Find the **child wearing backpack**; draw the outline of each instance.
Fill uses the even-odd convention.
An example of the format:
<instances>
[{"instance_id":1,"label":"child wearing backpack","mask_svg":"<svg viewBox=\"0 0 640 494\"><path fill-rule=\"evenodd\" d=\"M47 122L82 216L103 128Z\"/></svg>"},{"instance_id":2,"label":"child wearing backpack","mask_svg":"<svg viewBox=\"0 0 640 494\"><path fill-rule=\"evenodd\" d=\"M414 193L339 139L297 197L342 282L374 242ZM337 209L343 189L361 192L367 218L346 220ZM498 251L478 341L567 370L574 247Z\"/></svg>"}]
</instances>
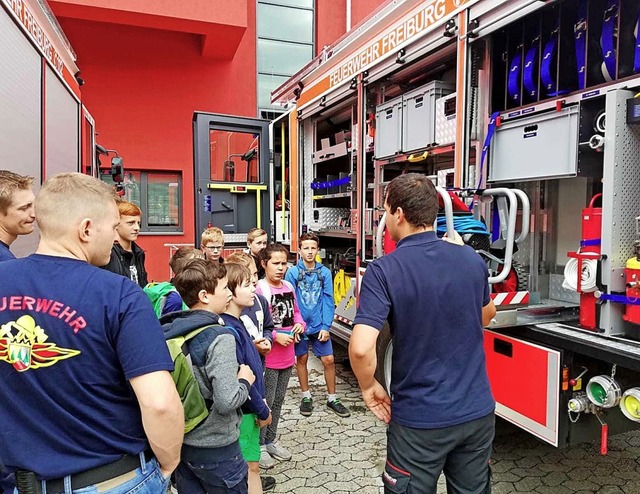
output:
<instances>
[{"instance_id":1,"label":"child wearing backpack","mask_svg":"<svg viewBox=\"0 0 640 494\"><path fill-rule=\"evenodd\" d=\"M152 282L146 285L143 290L149 298L157 316L159 318L169 313L188 309L173 284L173 278L167 282ZM174 277L181 271L184 264L191 259L204 257L201 251L192 247L186 246L182 246L176 250L169 263L170 268L174 275Z\"/></svg>"},{"instance_id":2,"label":"child wearing backpack","mask_svg":"<svg viewBox=\"0 0 640 494\"><path fill-rule=\"evenodd\" d=\"M251 307L255 304L255 288L251 280L251 273L246 266L227 262L225 264L227 271L228 287L232 294L231 302L222 317L226 325L236 330L236 347L238 363L248 364L256 377L249 398L242 407L243 416L240 426L240 445L243 456L249 467L249 494L263 494L263 482L267 490L272 489L275 485L275 478L266 478L261 481L259 468L260 450L260 429L270 424L272 419L270 410L265 401L265 388L262 361L257 349L241 318L244 309Z\"/></svg>"},{"instance_id":3,"label":"child wearing backpack","mask_svg":"<svg viewBox=\"0 0 640 494\"><path fill-rule=\"evenodd\" d=\"M275 243L267 246L262 253L262 264L265 270L265 278L258 281L257 293L263 295L268 301L275 328L273 332L273 349L266 355L265 366L265 379L267 403L272 410L272 423L261 431L261 450L260 467L265 468L272 468L275 464L273 457L283 460L291 460L291 453L276 440L278 423L289 380L295 360L294 345L304 331L305 325L297 305L293 286L284 279L287 266L288 250L284 245Z\"/></svg>"},{"instance_id":4,"label":"child wearing backpack","mask_svg":"<svg viewBox=\"0 0 640 494\"><path fill-rule=\"evenodd\" d=\"M296 368L302 394L300 413L304 416L311 416L313 409L313 401L309 387L307 365L310 342L314 353L322 361L327 389L327 407L341 417L350 417L350 412L336 396L336 387L335 366L331 341L329 332L334 318L333 284L330 270L316 259L319 247L319 239L315 234L305 233L299 239L299 249L300 259L297 265L287 271L285 279L295 287L296 298L303 318L306 324L305 336L295 345Z\"/></svg>"},{"instance_id":5,"label":"child wearing backpack","mask_svg":"<svg viewBox=\"0 0 640 494\"><path fill-rule=\"evenodd\" d=\"M240 317L246 330L252 338L257 349L261 356L264 368L264 356L271 350L273 343L273 332L274 326L268 303L264 296L255 293L255 302L252 306L244 308ZM251 282L253 286L257 288L258 276L258 271L253 256L247 253L236 251L225 259L225 264L239 264L248 268L251 274Z\"/></svg>"},{"instance_id":6,"label":"child wearing backpack","mask_svg":"<svg viewBox=\"0 0 640 494\"><path fill-rule=\"evenodd\" d=\"M208 415L194 428L185 434L180 463L176 471L177 490L182 494L210 492L223 492L243 494L248 492L247 465L241 454L239 441L240 407L250 395L256 377L248 365L238 363L236 349L237 331L225 327L219 315L226 310L231 299L231 294L227 286L226 268L215 261L194 259L187 262L174 280L176 288L190 310L170 314L161 319L166 340L197 333L185 342L194 368L192 372L198 385L198 389L209 407ZM188 412L188 397L183 399L186 416Z\"/></svg>"}]
</instances>

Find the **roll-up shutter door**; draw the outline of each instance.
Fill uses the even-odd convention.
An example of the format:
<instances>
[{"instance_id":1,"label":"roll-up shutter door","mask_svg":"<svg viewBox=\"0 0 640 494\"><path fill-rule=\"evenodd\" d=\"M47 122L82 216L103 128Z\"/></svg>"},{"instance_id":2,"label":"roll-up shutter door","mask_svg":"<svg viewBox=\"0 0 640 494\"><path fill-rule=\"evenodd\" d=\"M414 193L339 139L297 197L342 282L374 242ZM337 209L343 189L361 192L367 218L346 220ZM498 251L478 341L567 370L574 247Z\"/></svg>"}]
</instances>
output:
<instances>
[{"instance_id":1,"label":"roll-up shutter door","mask_svg":"<svg viewBox=\"0 0 640 494\"><path fill-rule=\"evenodd\" d=\"M0 8L0 65L2 72L0 79L0 168L8 169L14 172L35 177L34 191L38 189L41 181L41 72L42 66L41 57L10 16ZM39 237L38 232L20 237L12 244L11 249L16 256L20 257L33 253L36 249Z\"/></svg>"},{"instance_id":2,"label":"roll-up shutter door","mask_svg":"<svg viewBox=\"0 0 640 494\"><path fill-rule=\"evenodd\" d=\"M22 174L36 177L36 181L40 183L41 154L41 57L9 15L0 10L0 65L2 72L0 79L0 167Z\"/></svg>"},{"instance_id":3,"label":"roll-up shutter door","mask_svg":"<svg viewBox=\"0 0 640 494\"><path fill-rule=\"evenodd\" d=\"M79 104L71 95L64 85L48 65L46 71L45 127L46 131L45 137L46 147L46 178L62 172L79 172Z\"/></svg>"}]
</instances>

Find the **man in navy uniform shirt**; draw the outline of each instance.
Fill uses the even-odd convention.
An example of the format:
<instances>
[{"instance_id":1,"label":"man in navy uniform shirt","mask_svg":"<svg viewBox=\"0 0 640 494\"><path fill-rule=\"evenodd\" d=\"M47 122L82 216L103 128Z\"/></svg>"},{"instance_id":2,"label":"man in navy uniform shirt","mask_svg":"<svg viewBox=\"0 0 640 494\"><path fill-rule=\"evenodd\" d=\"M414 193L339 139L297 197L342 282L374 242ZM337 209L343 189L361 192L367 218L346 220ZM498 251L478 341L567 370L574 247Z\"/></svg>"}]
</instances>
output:
<instances>
[{"instance_id":1,"label":"man in navy uniform shirt","mask_svg":"<svg viewBox=\"0 0 640 494\"><path fill-rule=\"evenodd\" d=\"M183 409L170 373L173 366L158 320L145 293L129 279L95 267L108 263L119 219L115 197L110 187L94 178L76 173L64 173L53 177L44 184L35 202L41 236L37 252L29 257L0 263L0 402L0 456L4 469L15 475L19 494L70 492L85 488L92 492L106 493L135 491L141 494L166 492L171 472L178 465L184 425Z\"/></svg>"},{"instance_id":2,"label":"man in navy uniform shirt","mask_svg":"<svg viewBox=\"0 0 640 494\"><path fill-rule=\"evenodd\" d=\"M26 235L32 233L35 225L34 196L32 189L33 177L19 175L7 170L0 170L0 262L16 258L10 250L10 245L16 240L19 235Z\"/></svg>"},{"instance_id":3,"label":"man in navy uniform shirt","mask_svg":"<svg viewBox=\"0 0 640 494\"><path fill-rule=\"evenodd\" d=\"M350 343L351 365L358 379L365 403L377 417L389 423L387 435L387 459L383 476L386 492L435 493L438 477L444 470L448 493L487 493L491 491L489 462L494 434L494 402L488 381L483 344L483 328L496 313L489 295L488 270L480 256L469 247L441 241L433 230L438 208L438 197L434 185L426 176L413 173L399 176L389 183L385 202L386 224L392 239L398 242L396 250L369 265L363 278L355 324ZM376 365L376 340L387 319L393 336L393 349L390 397L374 376Z\"/></svg>"}]
</instances>

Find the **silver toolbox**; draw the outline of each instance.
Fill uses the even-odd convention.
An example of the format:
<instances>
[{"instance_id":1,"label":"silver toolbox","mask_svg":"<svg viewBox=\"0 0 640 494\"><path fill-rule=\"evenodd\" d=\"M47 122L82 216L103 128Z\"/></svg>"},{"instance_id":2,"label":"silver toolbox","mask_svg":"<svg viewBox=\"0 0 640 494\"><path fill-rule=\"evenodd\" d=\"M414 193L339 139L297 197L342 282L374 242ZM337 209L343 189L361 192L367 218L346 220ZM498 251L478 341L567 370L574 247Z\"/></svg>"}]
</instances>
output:
<instances>
[{"instance_id":1,"label":"silver toolbox","mask_svg":"<svg viewBox=\"0 0 640 494\"><path fill-rule=\"evenodd\" d=\"M402 152L409 152L426 147L436 142L435 133L436 111L436 100L453 92L455 85L439 81L433 81L428 84L403 94L402 123Z\"/></svg>"},{"instance_id":2,"label":"silver toolbox","mask_svg":"<svg viewBox=\"0 0 640 494\"><path fill-rule=\"evenodd\" d=\"M452 93L436 100L435 138L435 142L441 145L454 143L456 135L456 93Z\"/></svg>"},{"instance_id":3,"label":"silver toolbox","mask_svg":"<svg viewBox=\"0 0 640 494\"><path fill-rule=\"evenodd\" d=\"M344 208L318 207L320 208L312 208L312 217L308 224L309 230L328 230L342 228L349 218L350 214L350 208Z\"/></svg>"},{"instance_id":4,"label":"silver toolbox","mask_svg":"<svg viewBox=\"0 0 640 494\"><path fill-rule=\"evenodd\" d=\"M577 176L577 165L579 110L577 105L553 112L533 115L512 121L503 122L496 130L490 150L489 181L508 181L540 179L558 177Z\"/></svg>"},{"instance_id":5,"label":"silver toolbox","mask_svg":"<svg viewBox=\"0 0 640 494\"><path fill-rule=\"evenodd\" d=\"M374 143L374 153L376 158L382 158L395 155L401 151L402 115L402 95L376 107L376 131Z\"/></svg>"}]
</instances>

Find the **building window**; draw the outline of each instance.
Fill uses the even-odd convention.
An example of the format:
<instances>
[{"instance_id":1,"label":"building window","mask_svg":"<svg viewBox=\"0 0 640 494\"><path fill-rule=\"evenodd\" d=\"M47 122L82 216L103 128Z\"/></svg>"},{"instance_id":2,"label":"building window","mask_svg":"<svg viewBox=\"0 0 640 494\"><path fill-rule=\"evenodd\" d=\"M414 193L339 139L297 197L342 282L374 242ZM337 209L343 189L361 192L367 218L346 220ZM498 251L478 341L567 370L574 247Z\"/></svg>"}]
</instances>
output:
<instances>
[{"instance_id":1,"label":"building window","mask_svg":"<svg viewBox=\"0 0 640 494\"><path fill-rule=\"evenodd\" d=\"M258 71L257 80L258 102L258 114L262 117L282 114L283 109L278 106L271 105L271 92L297 72L313 58L315 40L314 35L314 0L258 0L257 11L257 49Z\"/></svg>"},{"instance_id":2,"label":"building window","mask_svg":"<svg viewBox=\"0 0 640 494\"><path fill-rule=\"evenodd\" d=\"M182 232L182 181L181 174L177 172L145 171L129 171L124 172L124 199L136 204L142 211L141 232ZM113 184L112 175L103 173L101 177L103 181Z\"/></svg>"}]
</instances>

